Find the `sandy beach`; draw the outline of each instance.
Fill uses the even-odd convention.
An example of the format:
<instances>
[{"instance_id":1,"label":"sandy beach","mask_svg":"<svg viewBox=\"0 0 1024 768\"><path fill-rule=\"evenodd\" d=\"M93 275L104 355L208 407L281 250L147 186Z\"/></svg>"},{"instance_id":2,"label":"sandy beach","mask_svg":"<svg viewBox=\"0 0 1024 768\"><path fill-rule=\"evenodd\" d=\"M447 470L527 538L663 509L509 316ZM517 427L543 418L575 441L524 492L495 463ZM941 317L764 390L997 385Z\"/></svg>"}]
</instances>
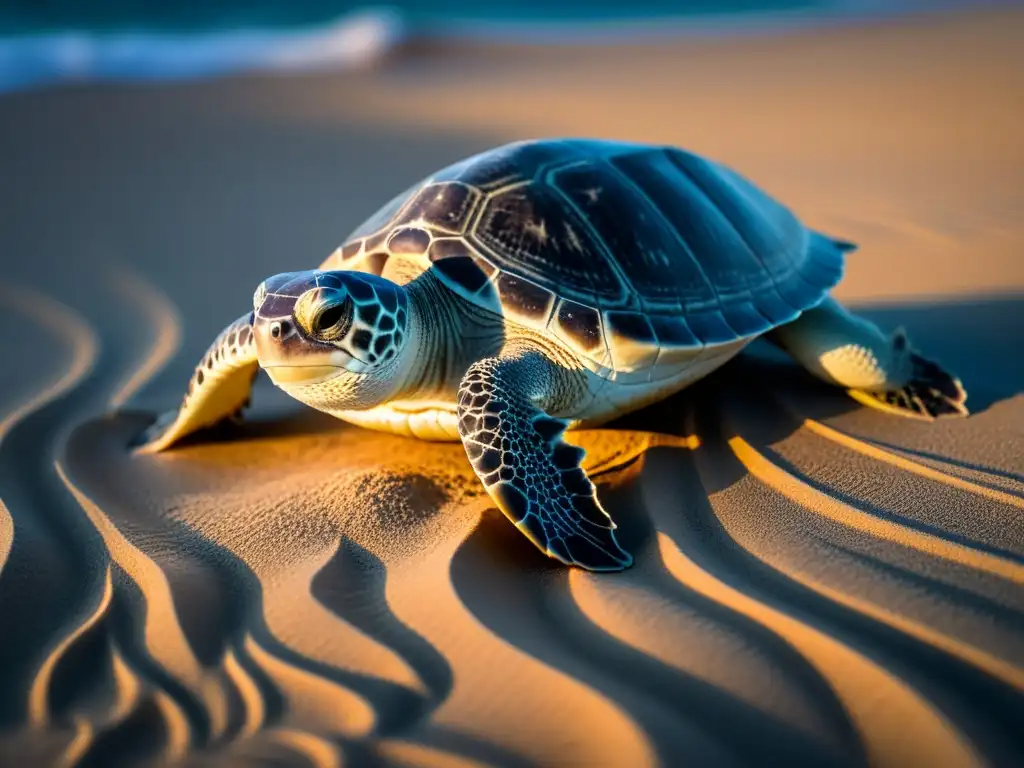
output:
<instances>
[{"instance_id":1,"label":"sandy beach","mask_svg":"<svg viewBox=\"0 0 1024 768\"><path fill-rule=\"evenodd\" d=\"M75 86L0 96L0 320L5 331L0 386L0 764L113 766L130 764L380 766L1019 765L1024 758L1024 49L1024 11L1003 9L755 38L591 46L416 42L376 67L342 73L220 79L186 84ZM540 555L493 507L458 444L423 443L359 429L304 408L259 379L246 421L160 455L133 455L127 445L157 413L177 406L195 364L221 328L249 308L255 285L275 272L316 267L362 219L411 183L453 160L507 141L553 134L677 144L731 165L791 206L813 228L859 243L835 296L887 330L903 326L917 346L958 373L969 394L970 418L927 423L874 412L815 380L761 342L695 387L609 427L573 434L636 566L611 576L566 569Z\"/></svg>"}]
</instances>

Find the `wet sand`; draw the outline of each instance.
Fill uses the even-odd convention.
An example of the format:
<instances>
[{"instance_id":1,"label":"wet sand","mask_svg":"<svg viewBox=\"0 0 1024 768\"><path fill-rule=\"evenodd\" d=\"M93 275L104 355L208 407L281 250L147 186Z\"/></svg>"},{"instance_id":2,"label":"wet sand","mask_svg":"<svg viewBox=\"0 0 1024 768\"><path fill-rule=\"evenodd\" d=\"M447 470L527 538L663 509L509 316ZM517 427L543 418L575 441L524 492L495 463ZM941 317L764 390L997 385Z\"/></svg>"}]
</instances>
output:
<instances>
[{"instance_id":1,"label":"wet sand","mask_svg":"<svg viewBox=\"0 0 1024 768\"><path fill-rule=\"evenodd\" d=\"M761 39L573 49L421 44L379 69L338 75L236 79L188 85L79 87L0 98L0 320L7 331L0 379L0 763L110 765L165 759L194 764L463 766L751 764L1012 765L1024 754L1024 446L1024 140L1023 13L1006 11ZM277 271L315 267L363 217L408 184L447 162L507 140L565 133L675 143L730 163L790 204L812 226L860 244L835 295L887 329L903 325L918 346L959 373L969 393L970 419L927 424L864 409L759 345L694 388L605 429L576 434L636 566L620 575L593 575L548 563L489 503L458 445L427 444L365 431L308 411L260 380L247 422L159 456L133 456L125 446L151 416L178 403L193 366L220 328L244 310L258 281Z\"/></svg>"}]
</instances>

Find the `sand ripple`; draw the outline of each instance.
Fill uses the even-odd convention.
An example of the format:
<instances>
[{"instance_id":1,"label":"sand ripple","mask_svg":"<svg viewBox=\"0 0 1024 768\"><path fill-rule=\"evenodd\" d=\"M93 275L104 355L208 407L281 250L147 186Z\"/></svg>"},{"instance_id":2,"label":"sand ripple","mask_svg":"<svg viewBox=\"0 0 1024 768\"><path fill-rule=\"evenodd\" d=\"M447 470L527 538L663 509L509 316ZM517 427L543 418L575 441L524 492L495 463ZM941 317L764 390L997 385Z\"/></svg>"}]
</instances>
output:
<instances>
[{"instance_id":1,"label":"sand ripple","mask_svg":"<svg viewBox=\"0 0 1024 768\"><path fill-rule=\"evenodd\" d=\"M40 374L35 395L4 406L0 423L0 595L25 611L35 590L51 609L0 643L2 659L22 671L3 691L0 754L32 754L42 764L113 764L124 756L201 764L246 764L260 760L327 766L636 765L784 763L974 765L1005 762L1024 746L1011 713L1024 703L1023 561L1014 541L1024 498L1013 481L980 461L967 468L900 448L901 430L929 429L869 415L884 440L863 438L845 422L866 415L842 397L786 374L751 377L751 361L611 430L575 434L637 565L612 577L563 570L539 556L483 498L458 446L428 445L365 432L310 415L256 416L235 433L155 457L133 456L125 446L147 417L129 413L89 420L96 404L123 407L171 359L180 337L176 310L168 299L141 278L117 273L108 290L148 324L144 343L120 353L98 347L99 329L54 299L4 290L0 302L52 337L62 351L61 372ZM883 467L912 494L1007 530L976 539L898 508L835 468L851 457ZM956 426L970 441L973 420Z\"/></svg>"}]
</instances>

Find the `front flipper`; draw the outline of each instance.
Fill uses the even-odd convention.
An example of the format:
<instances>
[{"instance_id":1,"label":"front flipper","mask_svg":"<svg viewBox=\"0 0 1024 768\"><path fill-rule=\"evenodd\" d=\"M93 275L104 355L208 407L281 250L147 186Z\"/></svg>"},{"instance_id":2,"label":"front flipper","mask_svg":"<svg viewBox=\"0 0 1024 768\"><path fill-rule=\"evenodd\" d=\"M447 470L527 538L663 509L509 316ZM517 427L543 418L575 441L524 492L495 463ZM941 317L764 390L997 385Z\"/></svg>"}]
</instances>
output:
<instances>
[{"instance_id":1,"label":"front flipper","mask_svg":"<svg viewBox=\"0 0 1024 768\"><path fill-rule=\"evenodd\" d=\"M509 357L488 358L473 365L462 380L458 397L459 431L468 456L478 476L503 513L542 551L566 564L596 571L621 570L632 565L632 557L620 547L613 532L616 527L597 499L595 488L580 465L585 451L561 440L568 422L549 416L539 407L565 395L568 372L536 351Z\"/></svg>"},{"instance_id":2,"label":"front flipper","mask_svg":"<svg viewBox=\"0 0 1024 768\"><path fill-rule=\"evenodd\" d=\"M189 383L187 393L178 409L163 414L137 440L138 452L153 453L164 450L187 435L227 419L238 420L243 409L248 406L253 381L259 368L249 314L226 327L218 336L196 368Z\"/></svg>"}]
</instances>

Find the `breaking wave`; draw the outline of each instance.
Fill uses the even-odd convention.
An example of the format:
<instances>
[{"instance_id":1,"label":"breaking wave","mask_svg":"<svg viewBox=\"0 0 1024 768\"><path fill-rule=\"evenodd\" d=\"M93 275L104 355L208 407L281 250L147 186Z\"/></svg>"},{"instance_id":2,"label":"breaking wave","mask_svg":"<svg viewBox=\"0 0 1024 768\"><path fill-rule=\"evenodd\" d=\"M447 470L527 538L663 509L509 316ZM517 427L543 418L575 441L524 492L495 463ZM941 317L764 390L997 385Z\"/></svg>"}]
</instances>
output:
<instances>
[{"instance_id":1,"label":"breaking wave","mask_svg":"<svg viewBox=\"0 0 1024 768\"><path fill-rule=\"evenodd\" d=\"M627 4L600 4L586 15L544 2L488 8L486 19L470 4L468 13L428 14L406 1L401 7L372 7L355 10L329 21L301 26L261 26L185 29L177 31L144 27L108 29L77 25L43 31L10 31L11 24L0 25L9 31L0 33L0 93L55 84L109 80L148 81L192 79L243 73L286 73L335 70L367 65L381 59L410 37L501 42L588 43L687 36L758 35L882 18L917 12L932 12L966 6L1007 4L1010 0L803 0L738 0L730 3L682 2Z\"/></svg>"},{"instance_id":2,"label":"breaking wave","mask_svg":"<svg viewBox=\"0 0 1024 768\"><path fill-rule=\"evenodd\" d=\"M389 9L370 9L349 14L319 28L292 30L227 29L176 33L151 31L123 32L67 31L0 38L0 92L55 83L101 80L167 80L190 79L243 72L290 72L335 69L368 64L386 53L404 37L401 16Z\"/></svg>"}]
</instances>

